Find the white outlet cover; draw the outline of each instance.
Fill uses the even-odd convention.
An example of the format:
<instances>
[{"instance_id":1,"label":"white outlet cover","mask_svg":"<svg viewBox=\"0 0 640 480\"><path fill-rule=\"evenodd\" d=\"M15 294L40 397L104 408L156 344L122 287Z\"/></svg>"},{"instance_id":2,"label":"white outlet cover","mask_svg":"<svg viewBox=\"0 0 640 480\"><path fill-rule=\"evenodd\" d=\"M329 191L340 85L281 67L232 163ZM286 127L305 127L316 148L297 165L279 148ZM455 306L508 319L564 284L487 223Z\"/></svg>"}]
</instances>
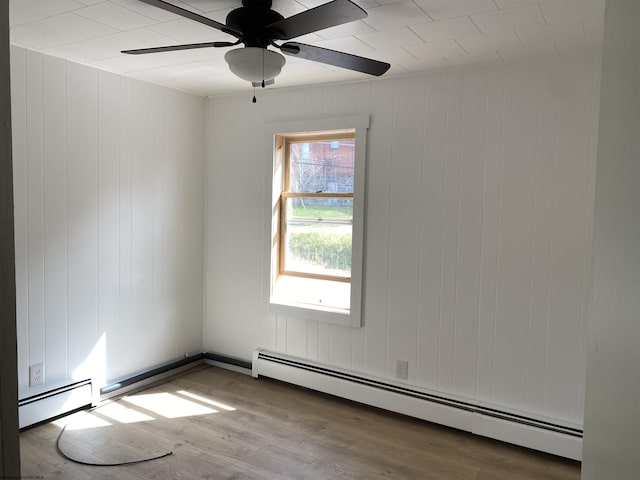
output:
<instances>
[{"instance_id":1,"label":"white outlet cover","mask_svg":"<svg viewBox=\"0 0 640 480\"><path fill-rule=\"evenodd\" d=\"M395 375L397 379L407 380L408 378L408 361L404 360L396 360L396 371Z\"/></svg>"},{"instance_id":2,"label":"white outlet cover","mask_svg":"<svg viewBox=\"0 0 640 480\"><path fill-rule=\"evenodd\" d=\"M38 363L30 366L29 371L30 369L30 383L29 381L30 386L35 386L44 384L44 363Z\"/></svg>"}]
</instances>

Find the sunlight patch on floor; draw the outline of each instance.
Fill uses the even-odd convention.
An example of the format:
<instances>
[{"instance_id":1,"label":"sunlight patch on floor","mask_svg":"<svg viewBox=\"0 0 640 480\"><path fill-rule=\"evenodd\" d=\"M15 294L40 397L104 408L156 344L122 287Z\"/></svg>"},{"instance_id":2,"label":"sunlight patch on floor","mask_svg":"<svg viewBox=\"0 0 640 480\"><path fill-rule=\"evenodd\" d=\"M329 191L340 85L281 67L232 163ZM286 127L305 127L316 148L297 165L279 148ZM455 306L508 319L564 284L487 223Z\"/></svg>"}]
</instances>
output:
<instances>
[{"instance_id":1,"label":"sunlight patch on floor","mask_svg":"<svg viewBox=\"0 0 640 480\"><path fill-rule=\"evenodd\" d=\"M219 411L204 406L200 404L177 396L169 393L154 393L152 394L146 394L124 397L122 401L135 405L149 411L157 414L166 418L177 418L189 416L202 415L216 413Z\"/></svg>"},{"instance_id":2,"label":"sunlight patch on floor","mask_svg":"<svg viewBox=\"0 0 640 480\"><path fill-rule=\"evenodd\" d=\"M110 426L113 424L90 413L80 412L82 413L62 418L53 422L52 423L61 428L66 426L66 430L78 430Z\"/></svg>"},{"instance_id":3,"label":"sunlight patch on floor","mask_svg":"<svg viewBox=\"0 0 640 480\"><path fill-rule=\"evenodd\" d=\"M175 392L181 395L186 396L193 399L203 403L208 404L221 409L228 411L233 411L237 410L233 407L204 397L184 390L180 390L180 391Z\"/></svg>"},{"instance_id":4,"label":"sunlight patch on floor","mask_svg":"<svg viewBox=\"0 0 640 480\"><path fill-rule=\"evenodd\" d=\"M106 416L120 423L134 423L154 420L154 418L141 412L125 406L118 402L113 402L100 407L98 411L101 415Z\"/></svg>"}]
</instances>

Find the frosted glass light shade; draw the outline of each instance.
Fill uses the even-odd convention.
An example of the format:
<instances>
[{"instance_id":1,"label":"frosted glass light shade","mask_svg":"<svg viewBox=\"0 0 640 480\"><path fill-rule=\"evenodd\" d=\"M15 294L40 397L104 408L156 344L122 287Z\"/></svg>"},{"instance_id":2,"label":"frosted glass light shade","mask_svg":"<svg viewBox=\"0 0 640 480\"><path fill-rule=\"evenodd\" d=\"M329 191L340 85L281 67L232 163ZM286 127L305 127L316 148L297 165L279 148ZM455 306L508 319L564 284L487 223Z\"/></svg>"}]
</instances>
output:
<instances>
[{"instance_id":1,"label":"frosted glass light shade","mask_svg":"<svg viewBox=\"0 0 640 480\"><path fill-rule=\"evenodd\" d=\"M262 80L268 81L276 77L280 72L285 63L285 58L279 53L266 49L255 47L245 47L228 51L225 55L225 59L232 73L241 78L250 82L262 82Z\"/></svg>"}]
</instances>

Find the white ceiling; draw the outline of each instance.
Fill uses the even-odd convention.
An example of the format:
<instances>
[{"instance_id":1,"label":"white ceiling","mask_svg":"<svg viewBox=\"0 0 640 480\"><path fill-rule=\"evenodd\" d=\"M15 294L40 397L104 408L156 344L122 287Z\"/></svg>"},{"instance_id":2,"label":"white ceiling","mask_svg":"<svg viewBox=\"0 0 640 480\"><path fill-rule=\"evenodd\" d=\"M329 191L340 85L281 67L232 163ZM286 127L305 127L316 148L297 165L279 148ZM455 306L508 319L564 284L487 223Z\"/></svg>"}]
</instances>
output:
<instances>
[{"instance_id":1,"label":"white ceiling","mask_svg":"<svg viewBox=\"0 0 640 480\"><path fill-rule=\"evenodd\" d=\"M385 61L392 65L386 76L422 71L441 67L504 61L522 57L549 54L553 55L574 49L599 46L602 40L604 0L353 0L369 13L365 20L328 29L295 39L302 42ZM210 48L132 56L120 54L120 50L186 43L236 39L218 31L135 0L10 0L11 43L110 71L204 96L251 90L250 84L230 74L223 57L228 48ZM366 75L286 56L287 62L274 87L346 81L370 78ZM223 23L228 12L241 5L241 0L167 0L172 3ZM287 17L326 2L326 0L273 0L273 9Z\"/></svg>"}]
</instances>

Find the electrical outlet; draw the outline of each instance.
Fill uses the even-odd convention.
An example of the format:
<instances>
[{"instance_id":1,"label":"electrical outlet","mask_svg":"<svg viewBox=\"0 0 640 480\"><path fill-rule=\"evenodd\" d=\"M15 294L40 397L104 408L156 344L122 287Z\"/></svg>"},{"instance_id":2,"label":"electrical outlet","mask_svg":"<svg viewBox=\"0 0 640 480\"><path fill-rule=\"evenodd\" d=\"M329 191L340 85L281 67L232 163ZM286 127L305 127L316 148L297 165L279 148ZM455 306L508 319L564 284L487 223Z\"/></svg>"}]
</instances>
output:
<instances>
[{"instance_id":1,"label":"electrical outlet","mask_svg":"<svg viewBox=\"0 0 640 480\"><path fill-rule=\"evenodd\" d=\"M396 368L395 377L399 379L406 380L408 379L408 361L404 360L396 360Z\"/></svg>"},{"instance_id":2,"label":"electrical outlet","mask_svg":"<svg viewBox=\"0 0 640 480\"><path fill-rule=\"evenodd\" d=\"M30 373L30 386L35 386L39 385L44 384L44 363L36 363L38 364L31 365L29 369Z\"/></svg>"}]
</instances>

